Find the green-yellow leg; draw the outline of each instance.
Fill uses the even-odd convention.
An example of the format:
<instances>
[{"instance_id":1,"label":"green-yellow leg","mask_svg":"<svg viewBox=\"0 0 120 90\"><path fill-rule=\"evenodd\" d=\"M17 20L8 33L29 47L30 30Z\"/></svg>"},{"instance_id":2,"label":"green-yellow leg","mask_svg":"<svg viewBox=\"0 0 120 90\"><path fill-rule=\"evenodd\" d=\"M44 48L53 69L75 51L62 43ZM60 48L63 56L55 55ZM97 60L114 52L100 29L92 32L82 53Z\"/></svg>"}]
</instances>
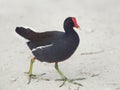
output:
<instances>
[{"instance_id":1,"label":"green-yellow leg","mask_svg":"<svg viewBox=\"0 0 120 90\"><path fill-rule=\"evenodd\" d=\"M33 64L34 63L36 58L35 57L31 59L30 66L28 74L29 74L29 78L28 85L30 83L32 78L34 79L38 79L39 81L39 79L47 81L49 81L49 79L44 78L40 77L46 74L47 73L44 73L40 75L37 76L37 75L32 74Z\"/></svg>"},{"instance_id":2,"label":"green-yellow leg","mask_svg":"<svg viewBox=\"0 0 120 90\"><path fill-rule=\"evenodd\" d=\"M31 81L31 78L37 76L32 74L33 64L34 63L36 58L35 57L31 59L30 66L28 74L29 74L29 78L28 85Z\"/></svg>"},{"instance_id":3,"label":"green-yellow leg","mask_svg":"<svg viewBox=\"0 0 120 90\"><path fill-rule=\"evenodd\" d=\"M55 62L55 68L60 75L62 79L57 79L59 80L63 80L63 83L59 86L62 87L68 79L67 78L60 70L58 66L58 64L59 63Z\"/></svg>"},{"instance_id":4,"label":"green-yellow leg","mask_svg":"<svg viewBox=\"0 0 120 90\"><path fill-rule=\"evenodd\" d=\"M63 83L59 86L62 87L65 83L67 81L69 81L67 82L75 84L81 86L82 86L82 84L75 82L74 83L74 79L70 80L61 72L58 66L58 65L57 61L55 64L55 68L60 75L62 79L57 79L57 81L60 80L58 81L63 81ZM77 79L76 78L76 80L77 80Z\"/></svg>"}]
</instances>

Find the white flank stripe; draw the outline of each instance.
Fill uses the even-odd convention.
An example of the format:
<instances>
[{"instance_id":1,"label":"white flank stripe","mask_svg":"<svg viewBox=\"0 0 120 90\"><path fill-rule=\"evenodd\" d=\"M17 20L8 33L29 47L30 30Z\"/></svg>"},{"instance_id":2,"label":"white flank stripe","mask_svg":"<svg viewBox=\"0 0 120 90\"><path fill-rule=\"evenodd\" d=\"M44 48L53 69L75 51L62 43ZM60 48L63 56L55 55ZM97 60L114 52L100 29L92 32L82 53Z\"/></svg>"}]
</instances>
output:
<instances>
[{"instance_id":1,"label":"white flank stripe","mask_svg":"<svg viewBox=\"0 0 120 90\"><path fill-rule=\"evenodd\" d=\"M41 49L46 48L54 45L52 44L54 43L48 45L42 46L40 46L32 49L32 51L34 51L38 49Z\"/></svg>"}]
</instances>

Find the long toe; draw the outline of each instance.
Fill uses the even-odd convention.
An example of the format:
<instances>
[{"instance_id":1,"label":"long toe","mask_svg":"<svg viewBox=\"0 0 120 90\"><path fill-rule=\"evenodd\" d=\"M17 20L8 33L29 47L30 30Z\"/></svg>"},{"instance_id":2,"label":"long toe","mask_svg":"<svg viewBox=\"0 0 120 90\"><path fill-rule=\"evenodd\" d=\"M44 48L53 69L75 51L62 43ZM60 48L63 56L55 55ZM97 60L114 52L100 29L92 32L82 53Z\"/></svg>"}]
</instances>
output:
<instances>
[{"instance_id":1,"label":"long toe","mask_svg":"<svg viewBox=\"0 0 120 90\"><path fill-rule=\"evenodd\" d=\"M47 74L45 73L38 75L33 74L29 74L29 72L25 72L25 75L26 73L29 77L28 80L28 84L30 84L32 78L33 79L37 79L37 81L43 80L48 81L50 81L50 79L45 78L41 77Z\"/></svg>"},{"instance_id":2,"label":"long toe","mask_svg":"<svg viewBox=\"0 0 120 90\"><path fill-rule=\"evenodd\" d=\"M74 84L74 85L83 86L82 84L75 82L72 80L67 80L68 82Z\"/></svg>"},{"instance_id":3,"label":"long toe","mask_svg":"<svg viewBox=\"0 0 120 90\"><path fill-rule=\"evenodd\" d=\"M84 80L87 78L76 78L74 79L69 79L72 81Z\"/></svg>"},{"instance_id":4,"label":"long toe","mask_svg":"<svg viewBox=\"0 0 120 90\"><path fill-rule=\"evenodd\" d=\"M83 85L77 82L74 81L79 80L84 80L86 78L82 78L72 79L65 78L63 79L57 79L54 81L63 81L63 83L58 87L62 87L66 82L66 81L75 85L82 86L83 86Z\"/></svg>"}]
</instances>

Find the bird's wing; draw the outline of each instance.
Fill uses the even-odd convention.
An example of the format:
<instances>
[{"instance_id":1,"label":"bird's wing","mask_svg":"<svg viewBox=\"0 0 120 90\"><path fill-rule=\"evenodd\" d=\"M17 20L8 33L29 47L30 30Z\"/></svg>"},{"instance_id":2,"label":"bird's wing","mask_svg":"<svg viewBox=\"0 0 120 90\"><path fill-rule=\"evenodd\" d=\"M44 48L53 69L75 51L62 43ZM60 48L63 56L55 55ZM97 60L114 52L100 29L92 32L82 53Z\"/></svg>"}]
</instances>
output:
<instances>
[{"instance_id":1,"label":"bird's wing","mask_svg":"<svg viewBox=\"0 0 120 90\"><path fill-rule=\"evenodd\" d=\"M63 37L64 33L63 32L55 31L48 31L50 32L37 33L37 32L31 35L29 35L29 40L34 43L40 46L43 45L41 46L45 45L50 44L56 41L57 40L61 39Z\"/></svg>"},{"instance_id":2,"label":"bird's wing","mask_svg":"<svg viewBox=\"0 0 120 90\"><path fill-rule=\"evenodd\" d=\"M16 30L17 33L23 37L27 39L31 42L37 44L39 46L49 44L55 41L56 40L57 40L63 36L64 34L64 32L57 31L53 31L43 32L41 33L35 32L28 28L21 27L17 27Z\"/></svg>"}]
</instances>

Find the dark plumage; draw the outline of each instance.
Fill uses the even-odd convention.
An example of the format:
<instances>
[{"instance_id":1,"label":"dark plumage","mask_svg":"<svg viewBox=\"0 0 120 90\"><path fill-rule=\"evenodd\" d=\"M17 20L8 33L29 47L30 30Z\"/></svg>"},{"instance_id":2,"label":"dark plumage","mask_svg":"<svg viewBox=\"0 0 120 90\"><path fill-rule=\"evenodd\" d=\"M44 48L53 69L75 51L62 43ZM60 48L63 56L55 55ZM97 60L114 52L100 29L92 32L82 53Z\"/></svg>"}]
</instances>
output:
<instances>
[{"instance_id":1,"label":"dark plumage","mask_svg":"<svg viewBox=\"0 0 120 90\"><path fill-rule=\"evenodd\" d=\"M65 32L55 31L44 32L42 33L35 32L28 28L27 29L23 27L18 27L16 28L16 32L20 35L29 40L29 42L27 42L28 47L30 48L32 52L35 57L35 59L38 59L39 61L53 63L54 61L57 65L57 62L63 61L70 57L74 52L78 46L79 44L79 38L77 34L73 28L74 27L79 28L79 25L77 23L75 18L73 17L67 17L69 18L65 19L64 24L64 28Z\"/></svg>"},{"instance_id":2,"label":"dark plumage","mask_svg":"<svg viewBox=\"0 0 120 90\"><path fill-rule=\"evenodd\" d=\"M16 28L16 32L25 38L29 40L30 40L27 44L32 51L32 52L37 59L41 61L50 62L57 62L62 61L68 58L73 54L77 47L79 43L79 38L77 34L74 30L73 27L74 27L74 23L73 23L71 18L67 18L64 23L64 26L65 32L53 31L48 32L40 33L35 32L28 28L27 29L23 27L18 27Z\"/></svg>"}]
</instances>

